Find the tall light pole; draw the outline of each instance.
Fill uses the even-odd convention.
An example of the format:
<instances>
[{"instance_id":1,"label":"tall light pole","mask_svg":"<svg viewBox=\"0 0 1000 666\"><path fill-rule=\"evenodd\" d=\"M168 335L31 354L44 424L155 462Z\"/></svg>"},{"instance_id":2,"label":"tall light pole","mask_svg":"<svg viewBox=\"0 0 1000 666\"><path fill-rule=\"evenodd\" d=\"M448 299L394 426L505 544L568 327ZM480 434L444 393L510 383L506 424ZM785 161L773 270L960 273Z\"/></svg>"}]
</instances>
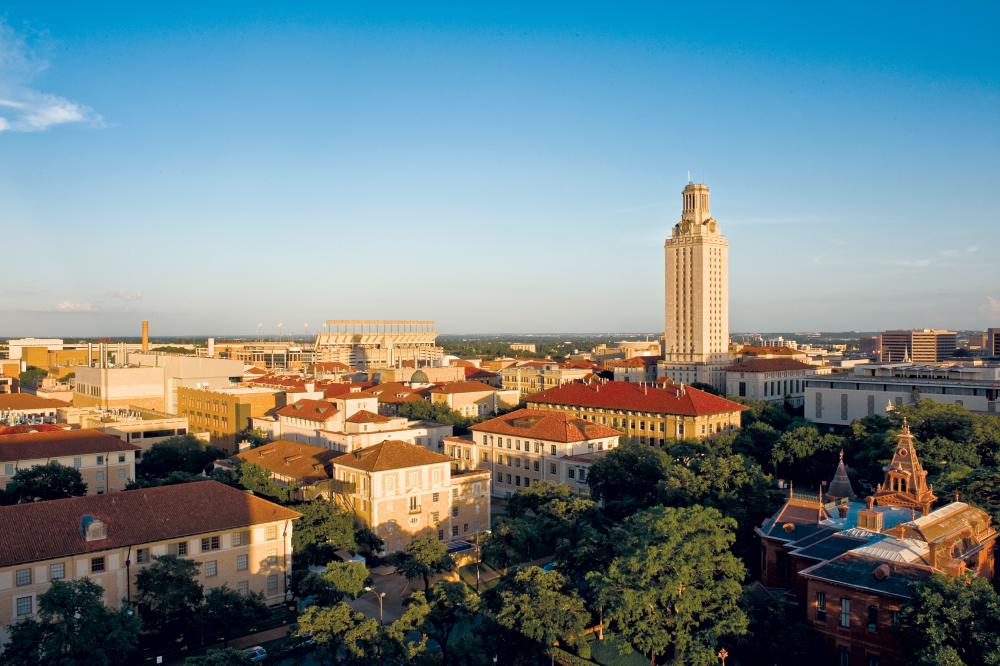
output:
<instances>
[{"instance_id":1,"label":"tall light pole","mask_svg":"<svg viewBox=\"0 0 1000 666\"><path fill-rule=\"evenodd\" d=\"M386 592L379 592L372 587L366 587L363 589L367 592L371 592L374 593L378 600L379 604L379 620L380 624L384 624L383 605L383 600L385 596Z\"/></svg>"},{"instance_id":2,"label":"tall light pole","mask_svg":"<svg viewBox=\"0 0 1000 666\"><path fill-rule=\"evenodd\" d=\"M721 666L725 666L726 659L729 655L728 651L724 648L721 648L717 654L721 661Z\"/></svg>"}]
</instances>

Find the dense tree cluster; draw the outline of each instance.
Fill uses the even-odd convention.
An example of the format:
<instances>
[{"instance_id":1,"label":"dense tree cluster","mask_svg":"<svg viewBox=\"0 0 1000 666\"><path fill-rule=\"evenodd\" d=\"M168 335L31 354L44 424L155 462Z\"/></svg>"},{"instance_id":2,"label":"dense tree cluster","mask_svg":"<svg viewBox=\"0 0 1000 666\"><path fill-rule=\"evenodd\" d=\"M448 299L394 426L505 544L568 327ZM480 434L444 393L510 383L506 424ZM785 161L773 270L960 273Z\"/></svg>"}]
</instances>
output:
<instances>
[{"instance_id":1,"label":"dense tree cluster","mask_svg":"<svg viewBox=\"0 0 1000 666\"><path fill-rule=\"evenodd\" d=\"M87 486L78 470L53 461L47 464L19 469L8 481L6 489L0 492L0 504L14 504L67 498L86 495Z\"/></svg>"}]
</instances>

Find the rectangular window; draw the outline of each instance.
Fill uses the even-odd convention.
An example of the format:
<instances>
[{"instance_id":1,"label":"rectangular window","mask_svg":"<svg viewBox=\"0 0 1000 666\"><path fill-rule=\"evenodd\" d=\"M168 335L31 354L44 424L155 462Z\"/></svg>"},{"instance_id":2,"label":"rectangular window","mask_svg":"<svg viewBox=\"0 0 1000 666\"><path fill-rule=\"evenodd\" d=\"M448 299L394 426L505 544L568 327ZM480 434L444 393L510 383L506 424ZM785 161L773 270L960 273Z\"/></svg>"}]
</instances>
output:
<instances>
[{"instance_id":1,"label":"rectangular window","mask_svg":"<svg viewBox=\"0 0 1000 666\"><path fill-rule=\"evenodd\" d=\"M459 508L457 507L453 507L451 511L453 517L457 517L459 513Z\"/></svg>"},{"instance_id":2,"label":"rectangular window","mask_svg":"<svg viewBox=\"0 0 1000 666\"><path fill-rule=\"evenodd\" d=\"M419 510L418 499L416 496L410 496L409 499L409 510L412 512Z\"/></svg>"},{"instance_id":3,"label":"rectangular window","mask_svg":"<svg viewBox=\"0 0 1000 666\"><path fill-rule=\"evenodd\" d=\"M249 594L249 583L246 581L241 581L237 583L237 591L241 594L245 595Z\"/></svg>"},{"instance_id":4,"label":"rectangular window","mask_svg":"<svg viewBox=\"0 0 1000 666\"><path fill-rule=\"evenodd\" d=\"M126 461L126 456L123 454L119 454L118 458L118 462L121 463L125 463Z\"/></svg>"},{"instance_id":5,"label":"rectangular window","mask_svg":"<svg viewBox=\"0 0 1000 666\"><path fill-rule=\"evenodd\" d=\"M444 530L439 528L438 533L438 539L440 540L444 540L445 536Z\"/></svg>"},{"instance_id":6,"label":"rectangular window","mask_svg":"<svg viewBox=\"0 0 1000 666\"><path fill-rule=\"evenodd\" d=\"M149 562L150 558L150 553L148 548L142 548L136 550L136 564L144 564Z\"/></svg>"},{"instance_id":7,"label":"rectangular window","mask_svg":"<svg viewBox=\"0 0 1000 666\"><path fill-rule=\"evenodd\" d=\"M178 542L176 545L176 554L182 557L188 555L188 544L185 540L185 542Z\"/></svg>"},{"instance_id":8,"label":"rectangular window","mask_svg":"<svg viewBox=\"0 0 1000 666\"><path fill-rule=\"evenodd\" d=\"M277 574L272 574L267 577L267 581L266 585L267 593L270 596L277 595L279 588L278 589L279 580Z\"/></svg>"},{"instance_id":9,"label":"rectangular window","mask_svg":"<svg viewBox=\"0 0 1000 666\"><path fill-rule=\"evenodd\" d=\"M845 647L839 647L839 666L850 666L850 652L849 648Z\"/></svg>"},{"instance_id":10,"label":"rectangular window","mask_svg":"<svg viewBox=\"0 0 1000 666\"><path fill-rule=\"evenodd\" d=\"M458 536L459 532L459 529L457 525L453 525L452 528L451 533L452 531L452 536L454 537Z\"/></svg>"},{"instance_id":11,"label":"rectangular window","mask_svg":"<svg viewBox=\"0 0 1000 666\"><path fill-rule=\"evenodd\" d=\"M105 557L96 557L91 559L91 573L97 573L105 571Z\"/></svg>"},{"instance_id":12,"label":"rectangular window","mask_svg":"<svg viewBox=\"0 0 1000 666\"><path fill-rule=\"evenodd\" d=\"M847 421L848 417L848 395L845 393L841 395L841 420Z\"/></svg>"},{"instance_id":13,"label":"rectangular window","mask_svg":"<svg viewBox=\"0 0 1000 666\"><path fill-rule=\"evenodd\" d=\"M277 539L277 526L271 525L266 528L266 540L273 540Z\"/></svg>"},{"instance_id":14,"label":"rectangular window","mask_svg":"<svg viewBox=\"0 0 1000 666\"><path fill-rule=\"evenodd\" d=\"M212 560L204 562L204 572L206 577L215 577L217 574L217 560Z\"/></svg>"},{"instance_id":15,"label":"rectangular window","mask_svg":"<svg viewBox=\"0 0 1000 666\"><path fill-rule=\"evenodd\" d=\"M875 395L867 395L867 415L872 417L875 413Z\"/></svg>"},{"instance_id":16,"label":"rectangular window","mask_svg":"<svg viewBox=\"0 0 1000 666\"><path fill-rule=\"evenodd\" d=\"M567 477L570 479L575 479L575 468L570 467L567 471Z\"/></svg>"},{"instance_id":17,"label":"rectangular window","mask_svg":"<svg viewBox=\"0 0 1000 666\"><path fill-rule=\"evenodd\" d=\"M824 591L818 591L816 594L816 619L819 621L825 621L826 617L826 596Z\"/></svg>"},{"instance_id":18,"label":"rectangular window","mask_svg":"<svg viewBox=\"0 0 1000 666\"><path fill-rule=\"evenodd\" d=\"M436 492L432 494L432 502L438 502L440 499L440 494Z\"/></svg>"},{"instance_id":19,"label":"rectangular window","mask_svg":"<svg viewBox=\"0 0 1000 666\"><path fill-rule=\"evenodd\" d=\"M550 473L554 475L555 474L557 474L557 467L556 463L550 463Z\"/></svg>"},{"instance_id":20,"label":"rectangular window","mask_svg":"<svg viewBox=\"0 0 1000 666\"><path fill-rule=\"evenodd\" d=\"M550 455L554 455L553 456L557 455L557 448L555 444L551 444L553 445L550 445Z\"/></svg>"},{"instance_id":21,"label":"rectangular window","mask_svg":"<svg viewBox=\"0 0 1000 666\"><path fill-rule=\"evenodd\" d=\"M239 546L245 546L251 544L250 534L252 534L248 531L242 531L240 532L236 532L232 534L232 546L236 547Z\"/></svg>"},{"instance_id":22,"label":"rectangular window","mask_svg":"<svg viewBox=\"0 0 1000 666\"><path fill-rule=\"evenodd\" d=\"M463 523L463 533L467 533L469 531L469 527L468 523Z\"/></svg>"},{"instance_id":23,"label":"rectangular window","mask_svg":"<svg viewBox=\"0 0 1000 666\"><path fill-rule=\"evenodd\" d=\"M868 605L868 619L867 626L868 630L873 632L877 631L878 613L878 605Z\"/></svg>"},{"instance_id":24,"label":"rectangular window","mask_svg":"<svg viewBox=\"0 0 1000 666\"><path fill-rule=\"evenodd\" d=\"M900 610L896 609L890 609L889 614L890 618L890 622L892 626L899 626L900 622Z\"/></svg>"},{"instance_id":25,"label":"rectangular window","mask_svg":"<svg viewBox=\"0 0 1000 666\"><path fill-rule=\"evenodd\" d=\"M15 472L13 463L5 463L4 470L5 476L12 476Z\"/></svg>"},{"instance_id":26,"label":"rectangular window","mask_svg":"<svg viewBox=\"0 0 1000 666\"><path fill-rule=\"evenodd\" d=\"M221 542L220 537L218 535L210 537L201 538L201 551L204 552L219 550L221 546Z\"/></svg>"},{"instance_id":27,"label":"rectangular window","mask_svg":"<svg viewBox=\"0 0 1000 666\"><path fill-rule=\"evenodd\" d=\"M822 418L823 412L822 393L818 391L815 394L815 412L816 418Z\"/></svg>"},{"instance_id":28,"label":"rectangular window","mask_svg":"<svg viewBox=\"0 0 1000 666\"><path fill-rule=\"evenodd\" d=\"M118 471L118 476L119 480L123 480L126 479L126 474L127 470L124 468L120 468Z\"/></svg>"},{"instance_id":29,"label":"rectangular window","mask_svg":"<svg viewBox=\"0 0 1000 666\"><path fill-rule=\"evenodd\" d=\"M32 613L32 597L28 596L23 597L16 598L16 616L20 618L30 616Z\"/></svg>"},{"instance_id":30,"label":"rectangular window","mask_svg":"<svg viewBox=\"0 0 1000 666\"><path fill-rule=\"evenodd\" d=\"M60 580L65 578L65 563L56 563L49 566L49 577L50 581Z\"/></svg>"},{"instance_id":31,"label":"rectangular window","mask_svg":"<svg viewBox=\"0 0 1000 666\"><path fill-rule=\"evenodd\" d=\"M79 469L82 467L82 458L80 457L75 457L74 459L73 466L74 468Z\"/></svg>"},{"instance_id":32,"label":"rectangular window","mask_svg":"<svg viewBox=\"0 0 1000 666\"><path fill-rule=\"evenodd\" d=\"M15 576L16 586L26 586L32 584L32 573L30 568L26 568L22 569L17 569Z\"/></svg>"},{"instance_id":33,"label":"rectangular window","mask_svg":"<svg viewBox=\"0 0 1000 666\"><path fill-rule=\"evenodd\" d=\"M850 599L844 598L841 599L840 616L840 627L850 627Z\"/></svg>"},{"instance_id":34,"label":"rectangular window","mask_svg":"<svg viewBox=\"0 0 1000 666\"><path fill-rule=\"evenodd\" d=\"M103 465L105 461L104 456L99 454L96 458L96 464L99 465Z\"/></svg>"},{"instance_id":35,"label":"rectangular window","mask_svg":"<svg viewBox=\"0 0 1000 666\"><path fill-rule=\"evenodd\" d=\"M96 481L99 482L104 482L106 477L105 472L102 470L96 472Z\"/></svg>"},{"instance_id":36,"label":"rectangular window","mask_svg":"<svg viewBox=\"0 0 1000 666\"><path fill-rule=\"evenodd\" d=\"M277 550L268 550L267 555L266 562L267 566L272 567L277 566L278 561Z\"/></svg>"}]
</instances>

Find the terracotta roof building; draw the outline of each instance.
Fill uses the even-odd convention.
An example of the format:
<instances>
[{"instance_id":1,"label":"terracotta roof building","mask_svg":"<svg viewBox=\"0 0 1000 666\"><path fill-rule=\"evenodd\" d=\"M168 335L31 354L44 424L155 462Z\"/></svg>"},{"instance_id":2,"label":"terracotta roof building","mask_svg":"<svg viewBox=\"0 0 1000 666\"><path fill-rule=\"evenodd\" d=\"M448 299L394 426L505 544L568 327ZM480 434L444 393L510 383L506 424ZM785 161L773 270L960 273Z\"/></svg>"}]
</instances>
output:
<instances>
[{"instance_id":1,"label":"terracotta roof building","mask_svg":"<svg viewBox=\"0 0 1000 666\"><path fill-rule=\"evenodd\" d=\"M0 541L0 580L11 581L0 589L0 639L6 640L6 627L14 621L36 614L39 595L47 590L52 580L88 578L104 587L104 602L112 608L134 599L136 574L156 557L173 553L194 560L200 565L198 581L207 587L227 585L231 589L262 594L269 604L285 602L286 574L290 568L292 523L301 514L214 481L202 481L115 493L0 507L0 528L6 537Z\"/></svg>"},{"instance_id":2,"label":"terracotta roof building","mask_svg":"<svg viewBox=\"0 0 1000 666\"><path fill-rule=\"evenodd\" d=\"M829 374L829 370L793 358L779 357L760 358L748 357L725 368L726 391L728 395L749 399L787 403L798 408L804 404L806 380L822 373Z\"/></svg>"},{"instance_id":3,"label":"terracotta roof building","mask_svg":"<svg viewBox=\"0 0 1000 666\"><path fill-rule=\"evenodd\" d=\"M490 527L490 477L488 472L452 473L450 457L407 442L389 440L333 458L335 499L350 510L385 542L385 552L393 552L402 548L418 534L431 533L443 541L453 539L473 539Z\"/></svg>"},{"instance_id":4,"label":"terracotta roof building","mask_svg":"<svg viewBox=\"0 0 1000 666\"><path fill-rule=\"evenodd\" d=\"M0 425L18 425L26 421L38 423L43 422L54 422L58 408L68 407L69 403L58 400L41 397L25 393L6 393L0 392Z\"/></svg>"},{"instance_id":5,"label":"terracotta roof building","mask_svg":"<svg viewBox=\"0 0 1000 666\"><path fill-rule=\"evenodd\" d=\"M444 450L451 457L455 468L488 470L493 478L492 491L495 496L507 496L538 481L546 481L566 485L577 494L590 495L587 480L590 463L619 445L621 432L611 427L583 419L566 412L550 410L519 409L507 414L473 425L471 439L451 437L444 440Z\"/></svg>"},{"instance_id":6,"label":"terracotta roof building","mask_svg":"<svg viewBox=\"0 0 1000 666\"><path fill-rule=\"evenodd\" d=\"M597 381L589 383L571 383L526 397L527 408L563 411L590 422L612 427L641 443L662 445L667 439L702 438L720 432L740 427L740 415L747 407L715 395L683 385L668 385L661 387L625 382L606 382Z\"/></svg>"},{"instance_id":7,"label":"terracotta roof building","mask_svg":"<svg viewBox=\"0 0 1000 666\"><path fill-rule=\"evenodd\" d=\"M17 471L54 462L77 469L87 487L88 494L99 494L123 490L129 482L135 479L136 452L141 449L114 436L87 429L74 430L52 430L0 435L0 489L6 488L7 484Z\"/></svg>"},{"instance_id":8,"label":"terracotta roof building","mask_svg":"<svg viewBox=\"0 0 1000 666\"><path fill-rule=\"evenodd\" d=\"M329 484L323 483L332 478L332 461L339 453L323 447L319 447L288 440L277 440L237 454L234 459L239 464L254 464L271 472L274 481L292 490L292 498L310 500L319 496L330 497Z\"/></svg>"},{"instance_id":9,"label":"terracotta roof building","mask_svg":"<svg viewBox=\"0 0 1000 666\"><path fill-rule=\"evenodd\" d=\"M905 423L894 458L886 471L886 479L874 496L861 503L842 496L853 493L842 459L830 488L838 497L834 498L791 492L782 508L755 530L762 544L761 584L775 591L785 590L796 597L811 627L823 635L839 663L877 663L881 666L901 666L905 663L894 633L902 609L912 596L911 584L937 573L952 575L969 574L993 578L997 532L988 513L958 500L932 512L933 497L926 483L912 438Z\"/></svg>"},{"instance_id":10,"label":"terracotta roof building","mask_svg":"<svg viewBox=\"0 0 1000 666\"><path fill-rule=\"evenodd\" d=\"M433 404L443 404L469 418L477 418L494 415L501 411L516 407L519 400L519 394L517 390L511 389L501 389L476 381L462 381L448 383L430 390L430 399Z\"/></svg>"}]
</instances>

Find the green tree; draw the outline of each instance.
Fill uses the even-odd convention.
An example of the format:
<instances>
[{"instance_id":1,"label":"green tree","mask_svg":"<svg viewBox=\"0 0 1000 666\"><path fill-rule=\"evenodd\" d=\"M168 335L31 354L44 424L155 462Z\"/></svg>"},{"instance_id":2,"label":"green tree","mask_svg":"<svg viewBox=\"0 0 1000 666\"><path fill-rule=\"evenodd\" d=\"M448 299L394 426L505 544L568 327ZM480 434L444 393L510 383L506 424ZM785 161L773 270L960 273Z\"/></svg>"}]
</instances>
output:
<instances>
[{"instance_id":1,"label":"green tree","mask_svg":"<svg viewBox=\"0 0 1000 666\"><path fill-rule=\"evenodd\" d=\"M325 570L320 573L307 572L296 586L297 595L301 598L312 597L314 603L323 606L332 606L348 597L353 599L361 595L365 588L371 581L368 571L362 563L334 561L327 564Z\"/></svg>"},{"instance_id":2,"label":"green tree","mask_svg":"<svg viewBox=\"0 0 1000 666\"><path fill-rule=\"evenodd\" d=\"M225 587L208 590L204 597L204 601L198 609L198 626L209 634L208 638L222 637L225 646L231 638L251 633L257 625L269 617L269 611L260 594L244 594Z\"/></svg>"},{"instance_id":3,"label":"green tree","mask_svg":"<svg viewBox=\"0 0 1000 666\"><path fill-rule=\"evenodd\" d=\"M771 597L767 592L746 591L741 604L749 620L747 633L725 644L737 663L749 666L798 666L815 661L816 656L828 652L821 636L804 621L799 608L784 599Z\"/></svg>"},{"instance_id":4,"label":"green tree","mask_svg":"<svg viewBox=\"0 0 1000 666\"><path fill-rule=\"evenodd\" d=\"M427 420L448 425L452 425L456 434L465 434L473 421L459 412L450 408L445 403L434 403L425 400L402 404L399 409L399 415L416 420Z\"/></svg>"},{"instance_id":5,"label":"green tree","mask_svg":"<svg viewBox=\"0 0 1000 666\"><path fill-rule=\"evenodd\" d=\"M986 579L975 577L950 578L935 573L930 579L912 584L913 595L910 603L904 608L900 642L909 653L910 662L919 666L975 666L1000 663L1000 596Z\"/></svg>"},{"instance_id":6,"label":"green tree","mask_svg":"<svg viewBox=\"0 0 1000 666\"><path fill-rule=\"evenodd\" d=\"M978 469L948 484L947 492L960 492L960 499L969 502L990 513L993 518L994 523L1000 523L1000 468L993 466Z\"/></svg>"},{"instance_id":7,"label":"green tree","mask_svg":"<svg viewBox=\"0 0 1000 666\"><path fill-rule=\"evenodd\" d=\"M6 490L8 501L12 503L22 503L66 498L86 495L87 486L83 481L80 473L77 469L65 466L54 461L47 464L19 469L8 482Z\"/></svg>"},{"instance_id":8,"label":"green tree","mask_svg":"<svg viewBox=\"0 0 1000 666\"><path fill-rule=\"evenodd\" d=\"M784 432L772 448L770 460L774 473L805 483L817 483L819 479L826 479L836 467L839 451L845 448L845 439L831 434L821 434L815 426L799 426Z\"/></svg>"},{"instance_id":9,"label":"green tree","mask_svg":"<svg viewBox=\"0 0 1000 666\"><path fill-rule=\"evenodd\" d=\"M181 637L189 633L204 597L202 586L196 579L200 565L194 561L170 555L155 558L153 563L139 571L136 578L137 601L140 614L147 628L161 639Z\"/></svg>"},{"instance_id":10,"label":"green tree","mask_svg":"<svg viewBox=\"0 0 1000 666\"><path fill-rule=\"evenodd\" d=\"M326 563L332 559L336 550L343 549L354 552L356 547L354 516L334 502L318 499L295 507L303 514L296 522L293 534L293 548L297 559L306 565Z\"/></svg>"},{"instance_id":11,"label":"green tree","mask_svg":"<svg viewBox=\"0 0 1000 666\"><path fill-rule=\"evenodd\" d=\"M73 581L54 581L49 589L38 597L38 612L36 618L29 618L10 625L10 639L0 655L0 661L8 666L35 666L39 664L50 666L114 666L132 663L136 654L141 623L138 618L126 610L111 610L103 604L103 589L91 580L84 578Z\"/></svg>"},{"instance_id":12,"label":"green tree","mask_svg":"<svg viewBox=\"0 0 1000 666\"><path fill-rule=\"evenodd\" d=\"M435 574L451 571L456 567L454 561L447 551L445 545L432 534L423 534L416 537L402 550L390 555L388 560L409 580L423 578L425 595L430 589L430 577Z\"/></svg>"},{"instance_id":13,"label":"green tree","mask_svg":"<svg viewBox=\"0 0 1000 666\"><path fill-rule=\"evenodd\" d=\"M614 520L619 520L639 510L661 503L661 482L667 475L667 468L670 463L669 456L661 449L635 443L630 443L616 448L592 464L588 477L592 499L603 504L607 515Z\"/></svg>"},{"instance_id":14,"label":"green tree","mask_svg":"<svg viewBox=\"0 0 1000 666\"><path fill-rule=\"evenodd\" d=\"M19 373L18 381L20 386L25 387L36 388L43 379L49 375L48 371L34 366L28 366L25 371Z\"/></svg>"},{"instance_id":15,"label":"green tree","mask_svg":"<svg viewBox=\"0 0 1000 666\"><path fill-rule=\"evenodd\" d=\"M440 665L445 666L450 662L450 642L455 629L460 624L471 621L478 613L480 601L478 596L463 583L454 581L439 581L431 588L429 596L417 591L409 601L414 604L426 604L427 608L422 612L424 619L422 627L429 637L437 643L441 652Z\"/></svg>"},{"instance_id":16,"label":"green tree","mask_svg":"<svg viewBox=\"0 0 1000 666\"><path fill-rule=\"evenodd\" d=\"M708 666L715 663L714 650L720 636L739 636L746 631L747 618L739 604L745 570L741 562L730 551L734 538L735 520L723 517L716 509L694 506L689 508L655 507L642 511L624 522L615 532L616 556L606 572L593 572L587 578L604 610L604 619L628 646L650 657L653 664L659 656L674 662Z\"/></svg>"},{"instance_id":17,"label":"green tree","mask_svg":"<svg viewBox=\"0 0 1000 666\"><path fill-rule=\"evenodd\" d=\"M184 666L251 666L252 663L242 650L231 648L215 649L209 650L206 654L185 659Z\"/></svg>"},{"instance_id":18,"label":"green tree","mask_svg":"<svg viewBox=\"0 0 1000 666\"><path fill-rule=\"evenodd\" d=\"M531 554L536 545L541 542L534 525L531 521L520 518L511 518L507 516L498 516L493 523L491 533L481 538L481 553L483 560L505 572L512 566L520 562L531 559Z\"/></svg>"},{"instance_id":19,"label":"green tree","mask_svg":"<svg viewBox=\"0 0 1000 666\"><path fill-rule=\"evenodd\" d=\"M690 384L690 387L699 390L715 395L720 396L724 396L724 393L713 386L713 385L702 382L694 382Z\"/></svg>"},{"instance_id":20,"label":"green tree","mask_svg":"<svg viewBox=\"0 0 1000 666\"><path fill-rule=\"evenodd\" d=\"M577 644L583 641L582 634L591 618L577 592L567 589L567 579L557 571L547 572L538 567L532 566L517 570L501 579L490 600L489 605L495 619L500 625L538 643L551 655L554 643Z\"/></svg>"},{"instance_id":21,"label":"green tree","mask_svg":"<svg viewBox=\"0 0 1000 666\"><path fill-rule=\"evenodd\" d=\"M209 446L191 434L169 438L152 446L143 455L142 460L138 467L137 472L140 477L157 479L165 477L174 472L185 472L191 474L202 474L214 460L226 457L225 451Z\"/></svg>"},{"instance_id":22,"label":"green tree","mask_svg":"<svg viewBox=\"0 0 1000 666\"><path fill-rule=\"evenodd\" d=\"M287 502L289 495L289 489L273 480L272 473L268 470L253 463L244 463L239 466L239 481L242 486L256 494L270 498L280 502Z\"/></svg>"},{"instance_id":23,"label":"green tree","mask_svg":"<svg viewBox=\"0 0 1000 666\"><path fill-rule=\"evenodd\" d=\"M426 637L412 637L412 632L422 623L426 605L419 604L413 609L407 609L402 618L386 627L381 626L377 621L354 610L345 602L340 602L331 607L310 606L298 617L298 635L310 634L317 643L321 663L335 663L350 666L359 666L378 663L387 664L403 664L410 663L424 652L426 645Z\"/></svg>"}]
</instances>

